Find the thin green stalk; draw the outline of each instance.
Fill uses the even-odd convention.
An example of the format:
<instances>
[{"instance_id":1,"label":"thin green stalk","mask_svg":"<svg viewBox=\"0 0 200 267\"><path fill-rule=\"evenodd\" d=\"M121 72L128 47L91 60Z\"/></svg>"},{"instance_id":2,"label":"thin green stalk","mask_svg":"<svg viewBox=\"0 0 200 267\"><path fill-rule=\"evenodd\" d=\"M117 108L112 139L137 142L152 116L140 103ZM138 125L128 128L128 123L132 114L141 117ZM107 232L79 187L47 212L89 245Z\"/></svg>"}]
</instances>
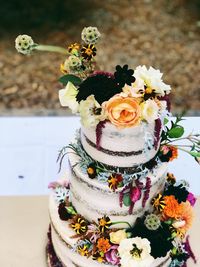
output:
<instances>
[{"instance_id":1,"label":"thin green stalk","mask_svg":"<svg viewBox=\"0 0 200 267\"><path fill-rule=\"evenodd\" d=\"M68 55L68 51L64 48L58 46L48 45L37 45L33 48L36 50L42 51L53 52L59 53L63 54Z\"/></svg>"},{"instance_id":2,"label":"thin green stalk","mask_svg":"<svg viewBox=\"0 0 200 267\"><path fill-rule=\"evenodd\" d=\"M128 222L124 221L120 221L118 222L112 222L112 225L121 224L126 224L131 228L132 227Z\"/></svg>"},{"instance_id":3,"label":"thin green stalk","mask_svg":"<svg viewBox=\"0 0 200 267\"><path fill-rule=\"evenodd\" d=\"M190 154L190 151L187 150L180 147L177 148L179 149L189 154Z\"/></svg>"},{"instance_id":4,"label":"thin green stalk","mask_svg":"<svg viewBox=\"0 0 200 267\"><path fill-rule=\"evenodd\" d=\"M165 143L166 145L177 141L185 140L192 141L188 138L190 137L188 135L187 137L177 138L173 140L171 140Z\"/></svg>"}]
</instances>

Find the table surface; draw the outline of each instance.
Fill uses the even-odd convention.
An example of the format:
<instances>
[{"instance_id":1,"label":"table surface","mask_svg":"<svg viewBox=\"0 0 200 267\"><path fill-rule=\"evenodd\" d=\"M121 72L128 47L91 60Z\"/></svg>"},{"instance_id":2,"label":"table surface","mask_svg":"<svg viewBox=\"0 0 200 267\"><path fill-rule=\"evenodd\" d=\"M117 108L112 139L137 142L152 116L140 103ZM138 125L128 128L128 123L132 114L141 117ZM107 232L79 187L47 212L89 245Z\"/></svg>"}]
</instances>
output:
<instances>
[{"instance_id":1,"label":"table surface","mask_svg":"<svg viewBox=\"0 0 200 267\"><path fill-rule=\"evenodd\" d=\"M70 116L68 117L0 117L0 160L1 178L0 195L41 195L48 194L48 184L49 182L57 179L62 173L58 175L58 166L56 162L58 152L62 147L67 145L74 136L75 130L80 127L80 117ZM169 171L174 173L178 179L187 179L191 185L191 189L195 194L200 195L200 167L194 159L185 153L181 152L178 159L169 164ZM200 132L200 117L189 117L181 123L185 128L185 134L192 132L195 128L195 132ZM67 165L67 159L64 163L63 172L66 171Z\"/></svg>"},{"instance_id":2,"label":"table surface","mask_svg":"<svg viewBox=\"0 0 200 267\"><path fill-rule=\"evenodd\" d=\"M48 196L23 196L21 197L0 197L0 208L1 212L0 219L0 267L46 267L45 247L46 245L46 234L49 226L48 209ZM198 262L195 266L191 260L188 264L188 267L200 267L200 248L199 244L200 236L200 198L199 198L196 205L196 214L194 223L190 235L190 241L197 259L199 258Z\"/></svg>"}]
</instances>

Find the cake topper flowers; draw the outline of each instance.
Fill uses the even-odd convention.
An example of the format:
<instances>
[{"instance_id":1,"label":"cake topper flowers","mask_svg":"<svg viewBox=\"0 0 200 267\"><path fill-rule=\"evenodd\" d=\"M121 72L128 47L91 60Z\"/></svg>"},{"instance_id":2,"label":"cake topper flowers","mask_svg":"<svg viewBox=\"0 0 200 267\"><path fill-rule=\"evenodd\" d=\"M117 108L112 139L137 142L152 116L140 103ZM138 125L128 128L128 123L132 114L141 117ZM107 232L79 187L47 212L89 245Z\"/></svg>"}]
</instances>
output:
<instances>
[{"instance_id":1,"label":"cake topper flowers","mask_svg":"<svg viewBox=\"0 0 200 267\"><path fill-rule=\"evenodd\" d=\"M65 48L57 46L36 44L31 37L25 34L18 36L15 41L15 46L18 52L29 55L35 51L49 51L63 54L64 58L60 65L60 69L63 75L58 80L65 86L58 91L60 103L63 107L70 108L73 114L78 114L81 118L81 122L84 127L96 130L97 147L100 148L100 134L106 123L113 124L118 130L148 124L155 125L154 147L157 151L160 143L160 137L162 137L160 149L158 155L161 161L170 161L178 157L178 153L177 149L187 152L198 160L200 156L200 142L198 134L191 134L183 138L184 128L178 124L182 119L178 117L175 122L171 121L171 128L166 124L163 132L161 133L162 126L168 119L170 105L168 97L171 91L171 87L163 81L163 75L159 70L152 67L138 66L134 69L130 68L126 63L124 66L117 65L113 73L98 71L95 59L98 51L97 46L101 36L99 30L95 27L88 26L83 29L81 35L81 41L70 44ZM174 143L180 140L189 141L188 145Z\"/></svg>"},{"instance_id":2,"label":"cake topper flowers","mask_svg":"<svg viewBox=\"0 0 200 267\"><path fill-rule=\"evenodd\" d=\"M114 73L95 71L96 67L95 58L97 54L97 45L100 39L101 35L97 28L89 26L83 29L81 35L82 42L76 42L71 44L66 48L56 46L42 45L35 43L31 37L27 35L19 35L15 41L15 46L19 53L30 55L34 50L57 52L66 56L60 66L60 70L64 74L59 80L65 87L59 91L59 99L62 106L70 108L73 114L80 114L82 124L87 128L94 128L102 121L107 121L122 129L124 128L136 126L143 122L148 123L154 122L166 109L166 105L162 105L165 100L158 99L170 93L171 88L163 82L161 72L151 67L148 70L146 66L138 66L135 71L126 64L123 66L117 65Z\"/></svg>"}]
</instances>

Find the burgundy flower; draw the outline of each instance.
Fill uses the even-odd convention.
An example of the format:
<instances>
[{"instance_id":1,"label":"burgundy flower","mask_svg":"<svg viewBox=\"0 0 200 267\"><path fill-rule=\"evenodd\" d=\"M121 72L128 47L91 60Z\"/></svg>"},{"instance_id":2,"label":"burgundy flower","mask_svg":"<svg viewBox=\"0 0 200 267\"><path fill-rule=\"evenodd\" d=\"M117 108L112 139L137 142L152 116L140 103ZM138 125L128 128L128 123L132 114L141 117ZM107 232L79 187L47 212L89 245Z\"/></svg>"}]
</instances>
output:
<instances>
[{"instance_id":1,"label":"burgundy flower","mask_svg":"<svg viewBox=\"0 0 200 267\"><path fill-rule=\"evenodd\" d=\"M90 75L92 76L99 75L103 75L109 78L113 78L114 80L114 74L109 72L99 71L95 71Z\"/></svg>"},{"instance_id":2,"label":"burgundy flower","mask_svg":"<svg viewBox=\"0 0 200 267\"><path fill-rule=\"evenodd\" d=\"M148 176L146 179L146 184L144 190L145 188L144 196L142 202L142 207L144 208L146 203L149 198L151 186L151 180Z\"/></svg>"},{"instance_id":3,"label":"burgundy flower","mask_svg":"<svg viewBox=\"0 0 200 267\"><path fill-rule=\"evenodd\" d=\"M106 253L105 252L105 257L107 261L108 262L112 264L113 265L118 265L120 263L120 259L118 253L118 245L113 245L113 247L112 245Z\"/></svg>"},{"instance_id":4,"label":"burgundy flower","mask_svg":"<svg viewBox=\"0 0 200 267\"><path fill-rule=\"evenodd\" d=\"M98 150L100 150L100 145L103 129L104 127L105 129L105 125L107 121L108 120L103 120L105 121L100 121L96 127L96 145Z\"/></svg>"},{"instance_id":5,"label":"burgundy flower","mask_svg":"<svg viewBox=\"0 0 200 267\"><path fill-rule=\"evenodd\" d=\"M160 136L162 128L162 123L160 119L158 118L155 122L154 137L154 146L156 150L157 150L160 138Z\"/></svg>"},{"instance_id":6,"label":"burgundy flower","mask_svg":"<svg viewBox=\"0 0 200 267\"><path fill-rule=\"evenodd\" d=\"M135 203L136 202L141 198L141 193L142 195L141 190L141 189L137 187L133 187L130 194L131 201Z\"/></svg>"}]
</instances>

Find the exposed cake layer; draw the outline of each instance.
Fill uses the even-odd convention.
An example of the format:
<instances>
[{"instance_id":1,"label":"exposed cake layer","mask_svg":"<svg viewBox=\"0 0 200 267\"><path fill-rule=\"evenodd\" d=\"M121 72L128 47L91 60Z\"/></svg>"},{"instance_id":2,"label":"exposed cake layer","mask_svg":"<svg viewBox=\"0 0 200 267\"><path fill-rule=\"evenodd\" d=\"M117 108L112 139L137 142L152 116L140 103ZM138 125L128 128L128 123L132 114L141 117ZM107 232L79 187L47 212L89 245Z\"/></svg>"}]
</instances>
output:
<instances>
[{"instance_id":1,"label":"exposed cake layer","mask_svg":"<svg viewBox=\"0 0 200 267\"><path fill-rule=\"evenodd\" d=\"M87 174L83 173L81 169L76 163L78 159L77 155L73 153L69 153L69 159L71 166L77 165L73 168L70 179L70 184L71 200L73 205L79 214L80 214L90 221L98 221L96 220L104 215L109 216L112 221L126 221L133 225L137 217L141 217L144 213L152 207L150 203L152 198L159 192L163 190L166 179L167 165L166 163L162 163L162 164L154 168L153 172L149 171L145 177L145 178L139 180L145 184L147 176L151 181L151 186L150 190L149 197L144 207L142 207L143 195L135 204L132 214L129 213L129 208L125 206L120 207L119 197L120 199L120 192L124 189L120 188L115 191L115 192L110 189L107 184L101 184L98 180L94 179L90 179ZM123 224L118 227L126 227Z\"/></svg>"},{"instance_id":2,"label":"exposed cake layer","mask_svg":"<svg viewBox=\"0 0 200 267\"><path fill-rule=\"evenodd\" d=\"M81 132L81 141L83 146L85 150L91 157L97 161L101 162L108 165L122 167L132 167L147 162L151 159L156 155L157 150L154 145L155 135L155 122L148 124L144 122L137 126L131 127L132 128L119 129L109 122L107 122L102 130L100 141L100 146L101 147L97 148L96 141L96 129L90 128L84 128L82 125Z\"/></svg>"},{"instance_id":3,"label":"exposed cake layer","mask_svg":"<svg viewBox=\"0 0 200 267\"><path fill-rule=\"evenodd\" d=\"M58 234L52 226L52 241L54 248L55 251L58 257L64 266L69 267L113 267L113 265L101 263L99 263L91 258L84 257L77 253L73 251L72 250L70 246L61 238L63 237L58 235ZM166 257L160 258L155 259L152 265L146 267L165 267L169 266L170 262L170 259L168 255Z\"/></svg>"}]
</instances>

